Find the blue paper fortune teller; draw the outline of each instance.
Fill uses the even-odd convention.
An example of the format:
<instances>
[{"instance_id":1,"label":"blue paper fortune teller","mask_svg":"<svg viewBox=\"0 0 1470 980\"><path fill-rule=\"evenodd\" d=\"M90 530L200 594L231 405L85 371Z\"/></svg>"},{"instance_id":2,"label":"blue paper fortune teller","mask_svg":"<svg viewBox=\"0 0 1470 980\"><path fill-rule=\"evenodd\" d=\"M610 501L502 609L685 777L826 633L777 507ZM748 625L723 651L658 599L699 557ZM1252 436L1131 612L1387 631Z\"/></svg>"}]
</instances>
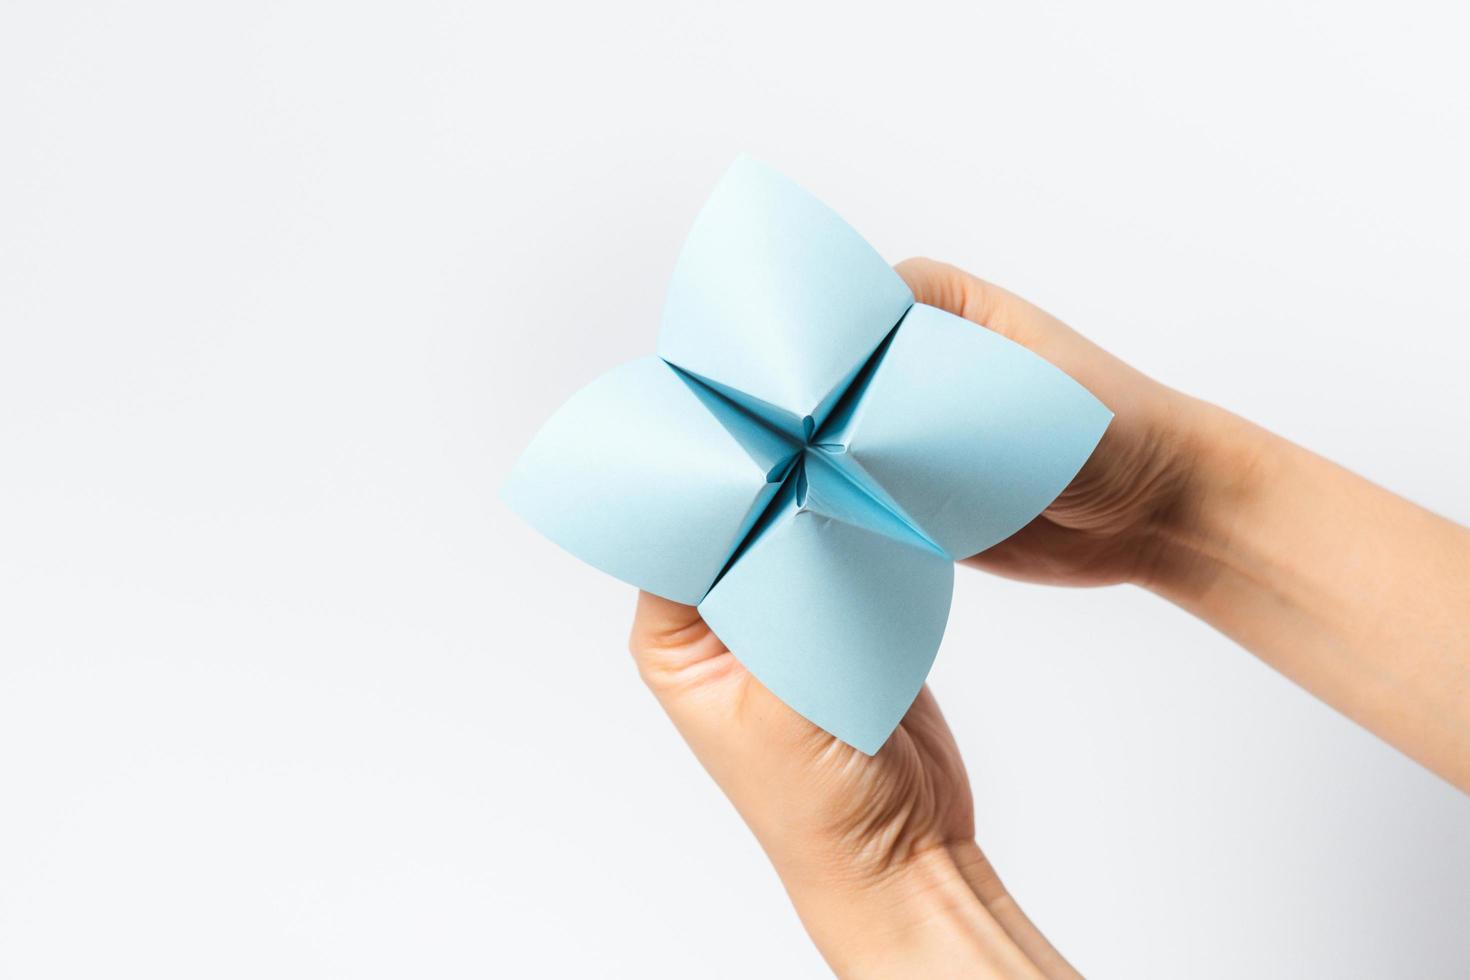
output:
<instances>
[{"instance_id":1,"label":"blue paper fortune teller","mask_svg":"<svg viewBox=\"0 0 1470 980\"><path fill-rule=\"evenodd\" d=\"M782 701L820 727L869 755L881 748L918 694L940 644L951 601L954 561L991 547L1031 521L1064 489L1090 455L1113 415L1084 388L1035 354L989 330L920 303L882 258L832 211L781 175L747 158L734 163L695 222L672 276L655 355L617 367L581 390L550 418L519 461L504 492L509 504L548 538L598 568L649 592L698 607L706 622L739 660Z\"/></svg>"}]
</instances>

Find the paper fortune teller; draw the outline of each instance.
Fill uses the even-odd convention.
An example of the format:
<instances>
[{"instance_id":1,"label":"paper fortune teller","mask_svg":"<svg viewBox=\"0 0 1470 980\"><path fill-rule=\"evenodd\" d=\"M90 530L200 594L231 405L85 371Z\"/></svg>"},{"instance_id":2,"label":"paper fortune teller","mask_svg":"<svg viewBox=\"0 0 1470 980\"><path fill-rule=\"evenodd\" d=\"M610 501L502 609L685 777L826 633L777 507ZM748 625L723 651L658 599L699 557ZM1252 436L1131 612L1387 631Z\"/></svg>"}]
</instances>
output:
<instances>
[{"instance_id":1,"label":"paper fortune teller","mask_svg":"<svg viewBox=\"0 0 1470 980\"><path fill-rule=\"evenodd\" d=\"M588 563L642 589L697 608L723 644L776 696L810 721L868 755L881 748L922 688L946 627L953 586L953 563L1002 541L1032 520L1066 487L1093 450L1113 415L1088 391L1040 357L980 326L918 302L895 271L835 213L786 178L753 160L741 159L725 175L700 213L677 261L663 311L656 353L615 368L578 392L547 421L515 467L504 492L508 503L545 536Z\"/></svg>"}]
</instances>

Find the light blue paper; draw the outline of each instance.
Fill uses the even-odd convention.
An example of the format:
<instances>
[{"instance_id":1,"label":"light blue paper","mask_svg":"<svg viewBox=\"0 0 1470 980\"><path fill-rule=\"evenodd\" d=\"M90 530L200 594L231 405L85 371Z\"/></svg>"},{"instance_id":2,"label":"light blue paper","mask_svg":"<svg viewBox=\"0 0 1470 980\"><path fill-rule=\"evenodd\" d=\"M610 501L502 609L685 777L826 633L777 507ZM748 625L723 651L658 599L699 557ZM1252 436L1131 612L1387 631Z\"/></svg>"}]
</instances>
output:
<instances>
[{"instance_id":1,"label":"light blue paper","mask_svg":"<svg viewBox=\"0 0 1470 980\"><path fill-rule=\"evenodd\" d=\"M709 625L740 661L786 705L868 755L880 749L918 694L940 644L952 594L953 561L992 546L1034 519L1071 481L1105 431L1112 414L1076 382L1031 352L977 325L915 301L903 281L842 219L785 178L744 158L731 167L695 223L671 282L656 356L621 366L577 393L549 420L518 463L504 492L510 504L545 535L598 568L651 592L698 607Z\"/></svg>"},{"instance_id":2,"label":"light blue paper","mask_svg":"<svg viewBox=\"0 0 1470 980\"><path fill-rule=\"evenodd\" d=\"M821 424L850 378L915 301L909 289L882 258L835 213L780 174L750 158L738 159L700 212L681 252L667 293L657 351L661 357L709 381L800 440Z\"/></svg>"},{"instance_id":3,"label":"light blue paper","mask_svg":"<svg viewBox=\"0 0 1470 980\"><path fill-rule=\"evenodd\" d=\"M916 303L902 321L871 380L844 418L834 418L822 438L870 492L910 519L929 538L957 560L983 551L1024 527L1063 491L1092 452L1113 414L1076 381L1027 349L973 323L933 307Z\"/></svg>"},{"instance_id":4,"label":"light blue paper","mask_svg":"<svg viewBox=\"0 0 1470 980\"><path fill-rule=\"evenodd\" d=\"M542 534L594 566L640 588L685 604L697 604L779 488L775 434L752 424L740 433L767 451L757 459L710 409L694 386L657 357L649 356L618 367L578 392L551 417L517 463L503 493L508 503ZM772 437L765 443L750 434L751 427Z\"/></svg>"},{"instance_id":5,"label":"light blue paper","mask_svg":"<svg viewBox=\"0 0 1470 980\"><path fill-rule=\"evenodd\" d=\"M758 679L804 717L868 755L878 752L919 692L938 649L948 615L954 576L953 561L893 519L866 520L857 489L843 490L844 478L814 462L806 468L809 484L804 504L798 505L791 490L782 495L775 518L699 605L707 624ZM798 570L804 581L791 580Z\"/></svg>"}]
</instances>

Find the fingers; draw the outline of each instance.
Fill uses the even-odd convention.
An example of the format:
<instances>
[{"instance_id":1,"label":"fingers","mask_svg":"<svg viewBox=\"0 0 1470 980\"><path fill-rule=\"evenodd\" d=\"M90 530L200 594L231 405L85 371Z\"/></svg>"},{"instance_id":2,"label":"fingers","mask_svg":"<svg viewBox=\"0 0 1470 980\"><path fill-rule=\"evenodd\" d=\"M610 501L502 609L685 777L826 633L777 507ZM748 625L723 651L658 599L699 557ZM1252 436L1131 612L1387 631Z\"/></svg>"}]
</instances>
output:
<instances>
[{"instance_id":1,"label":"fingers","mask_svg":"<svg viewBox=\"0 0 1470 980\"><path fill-rule=\"evenodd\" d=\"M738 665L704 622L696 607L681 604L647 592L640 592L628 645L642 677L660 700L731 674Z\"/></svg>"},{"instance_id":2,"label":"fingers","mask_svg":"<svg viewBox=\"0 0 1470 980\"><path fill-rule=\"evenodd\" d=\"M640 591L633 625L632 644L637 648L662 647L681 645L689 639L688 634L693 627L702 624L697 608L672 601L645 591Z\"/></svg>"},{"instance_id":3,"label":"fingers","mask_svg":"<svg viewBox=\"0 0 1470 980\"><path fill-rule=\"evenodd\" d=\"M954 266L931 259L919 257L903 260L894 269L905 281L919 302L939 308L979 324L1009 339L1035 350L1047 350L1076 336L1070 329L1046 312L1012 293Z\"/></svg>"},{"instance_id":4,"label":"fingers","mask_svg":"<svg viewBox=\"0 0 1470 980\"><path fill-rule=\"evenodd\" d=\"M989 284L950 264L923 257L913 257L896 264L895 270L906 283L918 301L983 324L993 305Z\"/></svg>"},{"instance_id":5,"label":"fingers","mask_svg":"<svg viewBox=\"0 0 1470 980\"><path fill-rule=\"evenodd\" d=\"M711 772L722 768L721 757L726 753L749 751L755 747L815 736L831 739L776 698L746 670L702 620L696 607L683 605L646 592L640 592L629 645L642 678Z\"/></svg>"},{"instance_id":6,"label":"fingers","mask_svg":"<svg viewBox=\"0 0 1470 980\"><path fill-rule=\"evenodd\" d=\"M895 269L908 285L918 301L968 319L1004 334L1024 308L1040 312L1018 297L950 264L923 257L915 257L900 262Z\"/></svg>"}]
</instances>

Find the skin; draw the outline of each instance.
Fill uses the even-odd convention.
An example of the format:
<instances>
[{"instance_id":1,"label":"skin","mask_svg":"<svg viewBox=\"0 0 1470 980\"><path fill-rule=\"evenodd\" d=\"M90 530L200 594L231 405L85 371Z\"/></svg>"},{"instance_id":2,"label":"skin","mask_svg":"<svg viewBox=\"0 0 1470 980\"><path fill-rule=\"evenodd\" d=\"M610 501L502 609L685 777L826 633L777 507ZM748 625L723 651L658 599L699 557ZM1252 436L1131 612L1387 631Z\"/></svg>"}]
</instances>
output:
<instances>
[{"instance_id":1,"label":"skin","mask_svg":"<svg viewBox=\"0 0 1470 980\"><path fill-rule=\"evenodd\" d=\"M1454 784L1470 792L1470 532L1243 420L1151 380L1026 301L947 264L912 258L896 267L919 301L948 310L1024 345L1081 382L1117 414L1094 454L1064 493L1031 525L966 563L1008 577L1056 585L1135 584L1160 594L1230 636L1277 670ZM691 608L643 593L629 643L642 676L701 762L744 818L772 862L808 932L839 977L1069 977L1078 975L1012 901L974 840L972 797L960 755L936 702L926 687L888 743L870 759L792 713L743 668Z\"/></svg>"}]
</instances>

